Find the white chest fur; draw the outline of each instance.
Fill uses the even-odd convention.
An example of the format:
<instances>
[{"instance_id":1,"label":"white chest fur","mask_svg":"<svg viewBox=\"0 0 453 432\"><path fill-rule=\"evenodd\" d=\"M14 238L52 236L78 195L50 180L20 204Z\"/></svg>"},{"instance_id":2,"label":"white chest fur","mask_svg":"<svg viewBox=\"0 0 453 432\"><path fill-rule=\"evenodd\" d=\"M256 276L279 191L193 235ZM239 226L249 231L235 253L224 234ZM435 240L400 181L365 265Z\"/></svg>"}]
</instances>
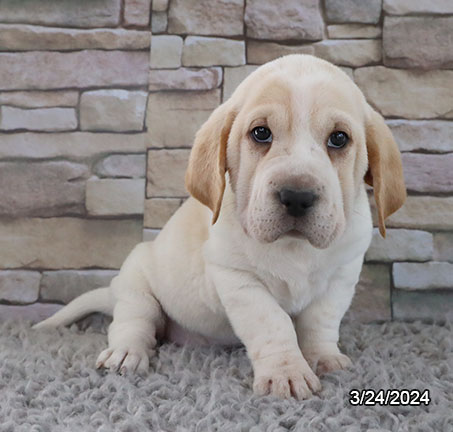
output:
<instances>
[{"instance_id":1,"label":"white chest fur","mask_svg":"<svg viewBox=\"0 0 453 432\"><path fill-rule=\"evenodd\" d=\"M364 187L357 200L352 216L349 220L344 234L326 249L316 249L306 241L287 237L280 239L274 243L262 244L245 235L232 210L225 211L217 223L211 229L210 238L205 246L205 257L207 261L253 273L264 285L287 313L296 314L308 305L315 298L325 292L339 268L346 266L364 254L371 240L372 224L368 200ZM235 198L227 188L225 199L227 209L235 208L227 202Z\"/></svg>"}]
</instances>

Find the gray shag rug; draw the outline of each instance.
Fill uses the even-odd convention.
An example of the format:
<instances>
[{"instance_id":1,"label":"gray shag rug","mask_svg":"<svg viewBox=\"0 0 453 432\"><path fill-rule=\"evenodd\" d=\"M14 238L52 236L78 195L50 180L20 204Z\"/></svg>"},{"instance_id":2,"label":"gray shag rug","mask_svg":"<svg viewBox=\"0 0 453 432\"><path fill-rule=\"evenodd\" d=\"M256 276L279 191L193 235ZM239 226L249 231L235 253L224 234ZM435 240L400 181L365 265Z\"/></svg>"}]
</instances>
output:
<instances>
[{"instance_id":1,"label":"gray shag rug","mask_svg":"<svg viewBox=\"0 0 453 432\"><path fill-rule=\"evenodd\" d=\"M83 331L74 325L70 328L51 331L33 331L26 322L0 322L0 428L1 432L76 431L147 431L248 431L256 432L267 431L348 431L453 432L453 327L451 322L444 325L393 322L380 325L344 324L341 333L342 350L354 360L354 366L351 370L332 373L322 378L323 391L308 401L280 400L273 397L256 397L251 394L252 371L243 348L197 347L163 344L152 362L152 371L148 377L120 376L95 370L93 366L98 353L106 346L106 335L89 328ZM427 406L350 406L348 393L353 389L382 389L430 389L431 403Z\"/></svg>"}]
</instances>

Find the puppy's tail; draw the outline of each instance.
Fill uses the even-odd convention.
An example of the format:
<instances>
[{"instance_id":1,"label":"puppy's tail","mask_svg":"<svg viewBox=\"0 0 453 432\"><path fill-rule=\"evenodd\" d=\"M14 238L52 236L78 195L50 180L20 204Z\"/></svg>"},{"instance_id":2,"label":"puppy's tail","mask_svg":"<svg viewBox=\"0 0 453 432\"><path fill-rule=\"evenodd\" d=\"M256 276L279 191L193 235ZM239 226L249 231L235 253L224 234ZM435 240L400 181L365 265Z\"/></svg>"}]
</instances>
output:
<instances>
[{"instance_id":1,"label":"puppy's tail","mask_svg":"<svg viewBox=\"0 0 453 432\"><path fill-rule=\"evenodd\" d=\"M53 328L70 324L80 318L94 312L99 312L112 316L114 304L110 288L105 287L93 290L83 294L73 300L68 304L49 318L33 326L34 329Z\"/></svg>"}]
</instances>

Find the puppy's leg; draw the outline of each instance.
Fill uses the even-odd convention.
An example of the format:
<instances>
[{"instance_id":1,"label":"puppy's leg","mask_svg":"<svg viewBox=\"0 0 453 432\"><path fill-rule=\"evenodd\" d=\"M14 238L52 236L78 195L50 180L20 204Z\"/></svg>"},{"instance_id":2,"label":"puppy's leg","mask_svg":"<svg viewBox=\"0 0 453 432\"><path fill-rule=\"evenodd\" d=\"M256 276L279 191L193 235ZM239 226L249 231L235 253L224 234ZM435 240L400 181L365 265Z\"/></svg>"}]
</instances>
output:
<instances>
[{"instance_id":1,"label":"puppy's leg","mask_svg":"<svg viewBox=\"0 0 453 432\"><path fill-rule=\"evenodd\" d=\"M100 354L96 363L97 368L105 368L122 373L137 371L143 373L147 371L149 366L149 357L155 354L154 349L156 345L156 333L162 331L164 324L164 316L160 304L153 295L143 270L143 265L150 265L150 244L141 244L136 247L125 261L118 276L112 281L111 288L116 301L113 313L113 321L109 327L108 336L109 347Z\"/></svg>"},{"instance_id":2,"label":"puppy's leg","mask_svg":"<svg viewBox=\"0 0 453 432\"><path fill-rule=\"evenodd\" d=\"M303 356L298 346L296 334L291 318L279 305L275 299L261 283L252 274L216 266L212 266L209 271L227 315L236 334L245 345L254 370L254 392L261 395L268 394L287 398L292 395L298 399L304 399L310 396L312 391L318 391L321 387L319 380L310 368Z\"/></svg>"},{"instance_id":3,"label":"puppy's leg","mask_svg":"<svg viewBox=\"0 0 453 432\"><path fill-rule=\"evenodd\" d=\"M340 352L338 346L340 322L351 302L360 273L363 257L361 257L352 263L339 269L331 279L330 285L326 292L315 300L297 316L295 322L299 345L305 358L318 375L349 367L352 363L348 357Z\"/></svg>"}]
</instances>

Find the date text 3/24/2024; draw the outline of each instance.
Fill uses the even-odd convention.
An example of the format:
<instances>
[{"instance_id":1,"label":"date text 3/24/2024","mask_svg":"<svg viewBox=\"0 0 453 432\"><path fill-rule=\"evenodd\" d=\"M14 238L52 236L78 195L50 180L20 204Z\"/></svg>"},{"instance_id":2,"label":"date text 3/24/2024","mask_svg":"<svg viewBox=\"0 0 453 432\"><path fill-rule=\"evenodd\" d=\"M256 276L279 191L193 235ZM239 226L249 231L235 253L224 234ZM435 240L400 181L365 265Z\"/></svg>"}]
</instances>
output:
<instances>
[{"instance_id":1,"label":"date text 3/24/2024","mask_svg":"<svg viewBox=\"0 0 453 432\"><path fill-rule=\"evenodd\" d=\"M350 404L355 406L366 405L370 406L381 405L388 405L393 406L397 405L412 406L429 405L431 400L429 390L392 389L383 390L363 389L362 390L352 389L349 393L349 400Z\"/></svg>"}]
</instances>

